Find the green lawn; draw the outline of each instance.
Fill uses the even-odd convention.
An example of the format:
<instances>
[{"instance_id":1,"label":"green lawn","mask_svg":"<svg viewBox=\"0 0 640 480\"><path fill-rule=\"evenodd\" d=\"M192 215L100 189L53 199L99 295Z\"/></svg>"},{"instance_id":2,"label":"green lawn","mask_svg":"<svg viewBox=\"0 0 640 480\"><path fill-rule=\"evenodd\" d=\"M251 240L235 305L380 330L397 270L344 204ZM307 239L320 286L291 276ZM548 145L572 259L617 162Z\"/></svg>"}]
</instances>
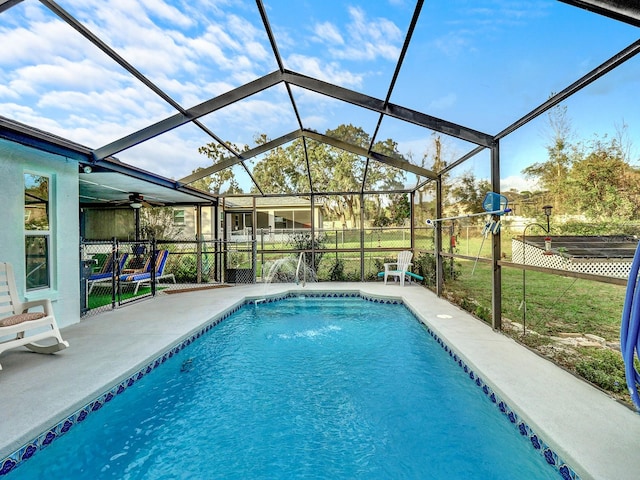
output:
<instances>
[{"instance_id":1,"label":"green lawn","mask_svg":"<svg viewBox=\"0 0 640 480\"><path fill-rule=\"evenodd\" d=\"M110 290L103 293L99 292L90 294L88 301L88 306L89 310L101 307L107 305L111 305L112 301L112 295ZM139 297L147 295L151 292L151 287L140 287L135 297ZM134 297L133 290L127 291L126 290L121 293L121 300L126 300L130 299Z\"/></svg>"},{"instance_id":2,"label":"green lawn","mask_svg":"<svg viewBox=\"0 0 640 480\"><path fill-rule=\"evenodd\" d=\"M526 271L525 286L527 308L526 321L529 326L540 333L553 335L562 332L592 333L612 341L618 341L621 314L626 287L537 272ZM478 263L472 275L474 261L456 261L460 265L461 275L457 280L448 284L445 288L457 296L471 298L487 308L491 308L491 266L483 263ZM512 268L502 268L502 302L503 316L513 321L522 322L523 313L521 307L523 296L523 270Z\"/></svg>"},{"instance_id":3,"label":"green lawn","mask_svg":"<svg viewBox=\"0 0 640 480\"><path fill-rule=\"evenodd\" d=\"M622 359L619 351L614 348L593 348L560 346L550 338L573 333L597 335L614 344L619 341L621 317L626 287L532 271L527 271L525 276L527 312L526 316L527 336L515 330L505 332L563 367L568 369L606 390L615 397L631 405L630 397L627 392ZM480 262L473 271L473 261L456 261L461 272L459 278L446 284L445 289L448 298L490 323L491 301L491 266ZM503 319L523 323L523 272L519 269L502 267L502 301ZM540 335L531 334L532 330Z\"/></svg>"}]
</instances>

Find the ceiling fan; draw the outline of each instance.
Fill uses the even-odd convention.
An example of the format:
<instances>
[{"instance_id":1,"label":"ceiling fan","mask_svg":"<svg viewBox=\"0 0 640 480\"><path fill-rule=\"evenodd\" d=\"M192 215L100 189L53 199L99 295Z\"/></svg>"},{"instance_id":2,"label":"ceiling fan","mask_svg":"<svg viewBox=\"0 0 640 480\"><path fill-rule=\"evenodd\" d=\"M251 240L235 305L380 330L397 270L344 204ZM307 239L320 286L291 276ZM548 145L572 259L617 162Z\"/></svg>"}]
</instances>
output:
<instances>
[{"instance_id":1,"label":"ceiling fan","mask_svg":"<svg viewBox=\"0 0 640 480\"><path fill-rule=\"evenodd\" d=\"M138 209L144 206L145 207L164 206L164 204L160 202L148 200L145 200L143 195L136 192L131 192L129 195L127 200L122 200L113 202L117 205L127 204L134 209Z\"/></svg>"}]
</instances>

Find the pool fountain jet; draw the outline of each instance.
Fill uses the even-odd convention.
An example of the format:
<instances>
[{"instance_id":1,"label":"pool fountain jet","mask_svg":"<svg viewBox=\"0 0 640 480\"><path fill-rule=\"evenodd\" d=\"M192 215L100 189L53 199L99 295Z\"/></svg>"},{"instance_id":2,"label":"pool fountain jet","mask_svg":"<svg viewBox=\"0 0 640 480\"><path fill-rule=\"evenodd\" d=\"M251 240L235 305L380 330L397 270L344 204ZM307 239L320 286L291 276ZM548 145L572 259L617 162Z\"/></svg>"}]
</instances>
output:
<instances>
[{"instance_id":1,"label":"pool fountain jet","mask_svg":"<svg viewBox=\"0 0 640 480\"><path fill-rule=\"evenodd\" d=\"M313 282L317 281L316 273L306 261L306 255L302 251L298 257L287 257L276 260L269 268L267 274L264 278L264 284L281 283L294 283L298 286L301 282L304 288L307 282Z\"/></svg>"},{"instance_id":2,"label":"pool fountain jet","mask_svg":"<svg viewBox=\"0 0 640 480\"><path fill-rule=\"evenodd\" d=\"M316 273L312 267L306 262L306 253L302 251L298 257L291 256L279 259L272 263L267 270L267 263L263 267L263 271L269 272L263 278L263 282L265 286L265 296L269 285L277 283L294 283L305 287L307 282L317 282L317 278ZM265 298L261 298L254 301L256 305L261 302L265 301Z\"/></svg>"}]
</instances>

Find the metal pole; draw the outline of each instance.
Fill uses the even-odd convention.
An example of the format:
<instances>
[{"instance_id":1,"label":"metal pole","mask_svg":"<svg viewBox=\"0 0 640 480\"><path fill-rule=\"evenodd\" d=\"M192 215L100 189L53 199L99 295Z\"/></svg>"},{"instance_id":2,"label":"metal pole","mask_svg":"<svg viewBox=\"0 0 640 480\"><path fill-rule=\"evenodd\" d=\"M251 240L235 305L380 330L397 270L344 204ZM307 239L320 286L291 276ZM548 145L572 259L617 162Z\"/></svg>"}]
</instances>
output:
<instances>
[{"instance_id":1,"label":"metal pole","mask_svg":"<svg viewBox=\"0 0 640 480\"><path fill-rule=\"evenodd\" d=\"M443 293L444 282L443 275L443 257L441 256L442 244L442 222L435 222L435 229L434 245L435 255L436 279L436 294L440 297ZM436 217L441 217L442 213L442 177L439 175L435 182L436 184Z\"/></svg>"},{"instance_id":2,"label":"metal pole","mask_svg":"<svg viewBox=\"0 0 640 480\"><path fill-rule=\"evenodd\" d=\"M213 208L214 222L213 241L214 239L214 279L219 282L221 279L219 273L219 217L220 215L219 210L220 204L220 200L218 200Z\"/></svg>"},{"instance_id":3,"label":"metal pole","mask_svg":"<svg viewBox=\"0 0 640 480\"><path fill-rule=\"evenodd\" d=\"M202 244L203 240L202 233L202 208L200 204L197 204L195 208L196 212L196 257L197 261L196 266L197 272L197 284L202 283Z\"/></svg>"},{"instance_id":4,"label":"metal pole","mask_svg":"<svg viewBox=\"0 0 640 480\"><path fill-rule=\"evenodd\" d=\"M498 330L502 330L502 314L501 267L499 263L501 256L501 234L499 229L498 232L492 235L492 269L493 273L492 278L492 328ZM499 142L497 139L491 149L491 176L492 190L497 193L500 193L500 163ZM493 216L494 220L499 220L499 217Z\"/></svg>"},{"instance_id":5,"label":"metal pole","mask_svg":"<svg viewBox=\"0 0 640 480\"><path fill-rule=\"evenodd\" d=\"M311 222L310 226L311 232L311 255L310 264L316 273L318 266L315 264L316 260L315 250L316 248L315 223L315 195L312 194L310 197L310 208Z\"/></svg>"},{"instance_id":6,"label":"metal pole","mask_svg":"<svg viewBox=\"0 0 640 480\"><path fill-rule=\"evenodd\" d=\"M156 295L156 289L157 285L156 285L157 255L158 254L157 247L156 238L152 236L150 244L151 250L150 259L150 273L151 271L150 279L151 295L154 296Z\"/></svg>"},{"instance_id":7,"label":"metal pole","mask_svg":"<svg viewBox=\"0 0 640 480\"><path fill-rule=\"evenodd\" d=\"M257 273L257 230L256 232L257 224L257 210L256 197L253 197L252 208L252 218L251 237L251 241L252 247L251 252L252 258L251 257L252 283L256 283Z\"/></svg>"},{"instance_id":8,"label":"metal pole","mask_svg":"<svg viewBox=\"0 0 640 480\"><path fill-rule=\"evenodd\" d=\"M449 233L449 253L453 254L454 253L453 246L455 231L455 222L454 220L450 226ZM454 274L454 259L452 255L450 258L450 276L453 280Z\"/></svg>"},{"instance_id":9,"label":"metal pole","mask_svg":"<svg viewBox=\"0 0 640 480\"><path fill-rule=\"evenodd\" d=\"M415 248L415 210L414 206L415 196L415 192L412 191L409 195L410 211L410 247L413 252Z\"/></svg>"},{"instance_id":10,"label":"metal pole","mask_svg":"<svg viewBox=\"0 0 640 480\"><path fill-rule=\"evenodd\" d=\"M426 221L433 223L451 220L455 220L465 218L487 215L497 215L510 212L512 210L508 208L504 210L499 210L480 212L481 213L468 214L443 218L429 219ZM500 192L495 192L498 193Z\"/></svg>"},{"instance_id":11,"label":"metal pole","mask_svg":"<svg viewBox=\"0 0 640 480\"><path fill-rule=\"evenodd\" d=\"M360 269L361 273L360 277L360 281L364 281L364 268L365 264L364 255L365 240L364 225L364 196L362 193L359 195L360 199Z\"/></svg>"},{"instance_id":12,"label":"metal pole","mask_svg":"<svg viewBox=\"0 0 640 480\"><path fill-rule=\"evenodd\" d=\"M112 296L112 309L116 309L116 297L119 299L120 289L119 277L121 273L120 271L119 252L119 243L116 237L112 237L112 257L114 260L114 268L112 268L112 290L111 288Z\"/></svg>"}]
</instances>

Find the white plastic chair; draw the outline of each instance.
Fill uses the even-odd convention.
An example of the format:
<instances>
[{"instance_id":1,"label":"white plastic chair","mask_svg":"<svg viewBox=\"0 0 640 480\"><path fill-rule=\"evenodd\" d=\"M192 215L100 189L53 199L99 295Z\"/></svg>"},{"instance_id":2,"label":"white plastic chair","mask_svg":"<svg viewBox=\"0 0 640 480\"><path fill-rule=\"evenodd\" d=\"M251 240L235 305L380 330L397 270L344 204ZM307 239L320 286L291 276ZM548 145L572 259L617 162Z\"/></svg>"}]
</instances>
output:
<instances>
[{"instance_id":1,"label":"white plastic chair","mask_svg":"<svg viewBox=\"0 0 640 480\"><path fill-rule=\"evenodd\" d=\"M404 286L405 281L405 277L407 277L407 273L412 265L411 261L413 254L411 251L403 251L398 253L398 258L397 262L385 263L384 266L385 269L384 274L384 282L386 286L389 277L394 277L394 281L399 278L401 286Z\"/></svg>"},{"instance_id":2,"label":"white plastic chair","mask_svg":"<svg viewBox=\"0 0 640 480\"><path fill-rule=\"evenodd\" d=\"M23 346L37 353L50 354L67 348L70 344L63 340L55 319L51 303L49 299L21 302L17 293L13 269L10 263L0 262L0 354L7 350ZM52 338L56 343L44 345L35 342ZM42 307L37 311L29 311L34 307ZM12 338L1 340L12 335ZM26 332L32 332L29 336Z\"/></svg>"}]
</instances>

